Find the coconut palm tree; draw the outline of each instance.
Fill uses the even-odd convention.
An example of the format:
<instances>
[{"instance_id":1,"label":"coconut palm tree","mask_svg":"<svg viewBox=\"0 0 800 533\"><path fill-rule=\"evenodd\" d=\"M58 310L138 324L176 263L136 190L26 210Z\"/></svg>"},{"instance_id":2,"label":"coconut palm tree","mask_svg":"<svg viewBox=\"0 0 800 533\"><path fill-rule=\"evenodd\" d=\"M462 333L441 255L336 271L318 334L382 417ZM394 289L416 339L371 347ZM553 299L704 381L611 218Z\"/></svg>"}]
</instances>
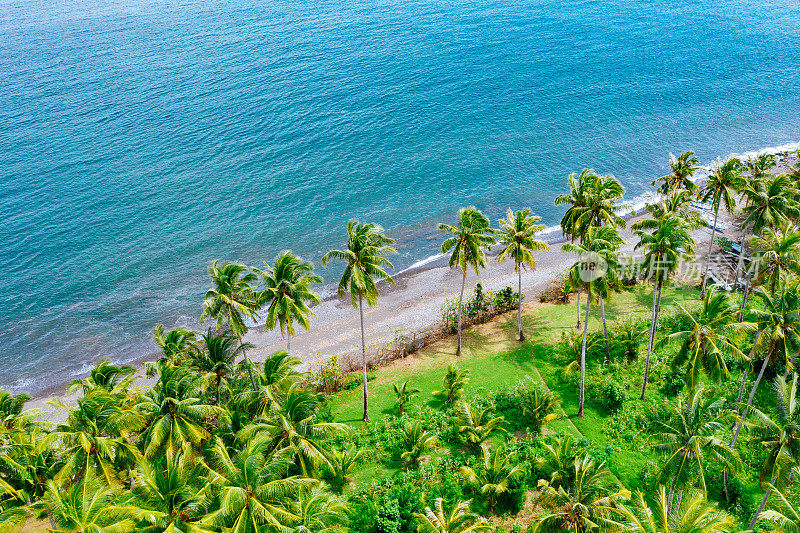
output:
<instances>
[{"instance_id":1,"label":"coconut palm tree","mask_svg":"<svg viewBox=\"0 0 800 533\"><path fill-rule=\"evenodd\" d=\"M219 490L220 508L204 517L202 523L238 533L259 533L271 528L281 531L286 524L299 519L288 502L317 485L318 481L312 479L288 475L293 463L289 449L267 456L248 445L233 457L218 437L210 451L210 464L213 470L208 477Z\"/></svg>"},{"instance_id":2,"label":"coconut palm tree","mask_svg":"<svg viewBox=\"0 0 800 533\"><path fill-rule=\"evenodd\" d=\"M659 442L655 448L665 454L666 459L659 476L659 483L669 483L668 509L673 509L673 494L675 490L679 491L678 503L674 506L679 508L682 491L696 480L705 495L707 492L704 467L709 459L713 460L734 473L739 469L741 462L736 452L727 448L718 435L723 430L725 425L735 418L735 414L724 406L726 399L709 397L701 385L690 391L686 399L680 398L671 421L658 423L660 431L657 435Z\"/></svg>"},{"instance_id":3,"label":"coconut palm tree","mask_svg":"<svg viewBox=\"0 0 800 533\"><path fill-rule=\"evenodd\" d=\"M498 496L508 491L511 481L520 476L524 475L524 470L522 466L509 464L510 459L506 450L498 448L490 452L485 446L482 450L482 459L480 467L474 468L467 466L462 466L460 471L468 483L477 487L481 493L488 496L489 513L494 514L496 503Z\"/></svg>"},{"instance_id":4,"label":"coconut palm tree","mask_svg":"<svg viewBox=\"0 0 800 533\"><path fill-rule=\"evenodd\" d=\"M266 287L257 294L259 306L267 306L265 332L280 326L281 336L287 340L287 351L291 351L290 346L291 336L295 334L294 321L298 323L306 330L310 329L309 316L315 316L308 304L320 304L321 297L311 289L312 285L322 283L322 278L313 273L313 263L304 261L289 250L284 250L276 258L273 266L266 265L265 269L253 269L256 275Z\"/></svg>"},{"instance_id":5,"label":"coconut palm tree","mask_svg":"<svg viewBox=\"0 0 800 533\"><path fill-rule=\"evenodd\" d=\"M404 426L400 436L403 451L400 458L408 465L414 467L418 466L420 460L426 451L435 447L437 443L437 439L435 435L423 428L421 420L417 420Z\"/></svg>"},{"instance_id":6,"label":"coconut palm tree","mask_svg":"<svg viewBox=\"0 0 800 533\"><path fill-rule=\"evenodd\" d=\"M740 414L740 420L734 432L730 448L734 449L743 424L746 419L759 385L767 366L779 360L788 364L793 354L800 350L800 292L798 288L798 281L789 284L785 282L779 287L774 295L760 288L756 288L756 293L765 303L764 310L751 310L755 314L759 332L754 347L754 353L763 353L764 357L760 370L747 401Z\"/></svg>"},{"instance_id":7,"label":"coconut palm tree","mask_svg":"<svg viewBox=\"0 0 800 533\"><path fill-rule=\"evenodd\" d=\"M685 191L689 192L692 196L696 196L699 192L699 188L691 178L698 168L699 161L692 151L687 151L677 157L671 153L669 155L671 173L654 181L651 185L655 186L657 182L661 182L657 190L661 194L665 196L669 196L676 192Z\"/></svg>"},{"instance_id":8,"label":"coconut palm tree","mask_svg":"<svg viewBox=\"0 0 800 533\"><path fill-rule=\"evenodd\" d=\"M736 158L731 158L722 163L718 163L716 168L711 172L703 189L701 198L705 202L710 202L714 211L714 219L707 257L701 287L701 299L704 298L710 258L715 235L720 207L724 207L728 213L732 213L736 203L735 197L738 190L742 190L743 182L741 174L742 165L740 160Z\"/></svg>"},{"instance_id":9,"label":"coconut palm tree","mask_svg":"<svg viewBox=\"0 0 800 533\"><path fill-rule=\"evenodd\" d=\"M634 233L639 237L639 241L634 248L644 250L644 264L645 276L649 279L653 279L654 284L652 314L650 332L640 400L644 400L654 339L660 307L661 294L663 287L669 280L669 276L676 271L683 256L694 252L694 241L689 233L685 220L674 214L666 213L656 219L648 219L639 221L633 225Z\"/></svg>"},{"instance_id":10,"label":"coconut palm tree","mask_svg":"<svg viewBox=\"0 0 800 533\"><path fill-rule=\"evenodd\" d=\"M519 340L524 341L521 317L522 306L521 277L522 269L535 269L536 264L533 254L538 251L549 250L549 245L534 238L546 226L538 224L542 217L532 215L530 209L525 209L515 212L508 208L507 218L499 221L498 239L503 248L497 257L498 261L503 261L508 258L512 258L515 263L515 270L518 275L518 326Z\"/></svg>"},{"instance_id":11,"label":"coconut palm tree","mask_svg":"<svg viewBox=\"0 0 800 533\"><path fill-rule=\"evenodd\" d=\"M562 485L569 485L572 480L572 476L575 472L574 468L575 462L579 455L579 451L571 435L565 435L555 439L551 445L544 441L544 447L547 452L544 457L538 457L534 462L535 468L545 476L549 486L555 489L559 489Z\"/></svg>"},{"instance_id":12,"label":"coconut palm tree","mask_svg":"<svg viewBox=\"0 0 800 533\"><path fill-rule=\"evenodd\" d=\"M765 494L747 529L752 530L765 506L773 487L784 488L790 483L790 479L800 466L800 449L797 445L800 434L800 408L797 401L798 376L796 374L790 383L778 375L773 384L777 405L773 419L755 407L751 407L754 417L747 423L754 440L767 448L768 453L761 470L762 478L770 478Z\"/></svg>"},{"instance_id":13,"label":"coconut palm tree","mask_svg":"<svg viewBox=\"0 0 800 533\"><path fill-rule=\"evenodd\" d=\"M577 255L578 259L571 268L574 272L572 278L579 278L585 284L587 291L587 300L585 313L580 363L580 377L578 417L584 417L585 383L586 352L588 333L589 313L591 302L596 291L608 298L610 285L615 282L606 278L613 276L617 262L616 247L623 242L619 237L615 228L608 226L590 226L581 245L569 243L563 245L563 250ZM610 350L608 345L607 332L604 319L604 329L606 336L607 359L610 359Z\"/></svg>"},{"instance_id":14,"label":"coconut palm tree","mask_svg":"<svg viewBox=\"0 0 800 533\"><path fill-rule=\"evenodd\" d=\"M39 506L45 509L49 517L53 533L81 532L104 533L124 533L136 531L134 520L115 516L111 505L117 496L113 489L96 478L89 469L84 478L71 486L65 491L61 491L54 482L50 482L47 492Z\"/></svg>"},{"instance_id":15,"label":"coconut palm tree","mask_svg":"<svg viewBox=\"0 0 800 533\"><path fill-rule=\"evenodd\" d=\"M125 387L131 382L129 376L137 371L134 367L127 365L118 366L110 364L109 360L101 360L90 372L90 376L86 378L72 381L68 387L68 394L80 388L86 393L97 387L102 388L109 392L114 391L118 386L123 385L120 392L124 392Z\"/></svg>"},{"instance_id":16,"label":"coconut palm tree","mask_svg":"<svg viewBox=\"0 0 800 533\"><path fill-rule=\"evenodd\" d=\"M209 274L214 286L206 292L201 319L210 317L215 320L217 329L226 324L242 345L242 336L248 331L244 319L256 317L258 307L257 296L253 284L257 279L255 274L247 271L247 266L235 263L225 263L220 266L216 260L209 267ZM252 372L247 359L246 350L242 350L243 359L248 371L252 387L256 387Z\"/></svg>"},{"instance_id":17,"label":"coconut palm tree","mask_svg":"<svg viewBox=\"0 0 800 533\"><path fill-rule=\"evenodd\" d=\"M181 367L174 368L166 367L162 371L159 380L154 387L146 392L138 406L146 422L143 434L145 457L151 460L165 452L168 461L173 461L180 454L187 460L194 456L197 447L210 438L211 434L205 425L208 420L215 420L221 424L228 422L229 414L223 407L203 404L195 394L197 390L193 375Z\"/></svg>"},{"instance_id":18,"label":"coconut palm tree","mask_svg":"<svg viewBox=\"0 0 800 533\"><path fill-rule=\"evenodd\" d=\"M461 333L463 298L468 268L472 267L477 275L481 274L480 269L485 267L487 258L486 253L495 240L487 218L475 207L461 208L458 213L458 222L456 226L444 224L439 224L439 229L451 235L443 243L441 247L441 254L450 253L449 264L450 268L458 267L462 273L462 281L459 299L457 332L458 340L456 355L460 357L462 344Z\"/></svg>"},{"instance_id":19,"label":"coconut palm tree","mask_svg":"<svg viewBox=\"0 0 800 533\"><path fill-rule=\"evenodd\" d=\"M349 508L345 500L339 496L335 496L321 488L317 487L309 491L303 492L298 499L291 502L289 509L294 518L290 520L288 531L292 533L340 533L349 520Z\"/></svg>"},{"instance_id":20,"label":"coconut palm tree","mask_svg":"<svg viewBox=\"0 0 800 533\"><path fill-rule=\"evenodd\" d=\"M443 389L439 391L434 391L433 395L447 405L450 405L459 400L464 393L464 389L469 381L469 370L458 370L455 366L451 364L448 369L443 379Z\"/></svg>"},{"instance_id":21,"label":"coconut palm tree","mask_svg":"<svg viewBox=\"0 0 800 533\"><path fill-rule=\"evenodd\" d=\"M767 489L778 496L781 504L781 510L767 510L762 512L759 517L759 521L767 521L772 522L776 527L776 531L791 533L796 533L800 532L800 510L779 490L773 484L767 483Z\"/></svg>"},{"instance_id":22,"label":"coconut palm tree","mask_svg":"<svg viewBox=\"0 0 800 533\"><path fill-rule=\"evenodd\" d=\"M779 285L788 275L800 273L800 231L792 222L787 222L785 226L777 230L770 227L764 228L762 237L755 236L751 240L754 250L752 268L754 274L754 284L765 287L770 293L774 293Z\"/></svg>"},{"instance_id":23,"label":"coconut palm tree","mask_svg":"<svg viewBox=\"0 0 800 533\"><path fill-rule=\"evenodd\" d=\"M202 336L203 342L203 348L195 351L191 357L190 366L201 373L200 384L200 389L204 392L213 384L215 388L214 404L221 404L222 390L226 390L230 394L232 390L228 380L233 372L233 365L238 355L251 345L247 344L238 344L238 339L233 335L226 333L215 335L213 330L209 328L207 333Z\"/></svg>"},{"instance_id":24,"label":"coconut palm tree","mask_svg":"<svg viewBox=\"0 0 800 533\"><path fill-rule=\"evenodd\" d=\"M212 528L198 521L209 511L211 484L200 476L205 468L182 461L180 455L173 460L142 461L138 470L132 498L126 503L114 505L113 509L115 514L135 518L137 527L135 531L146 533L212 533Z\"/></svg>"},{"instance_id":25,"label":"coconut palm tree","mask_svg":"<svg viewBox=\"0 0 800 533\"><path fill-rule=\"evenodd\" d=\"M395 393L399 416L402 417L404 405L411 401L415 397L420 393L420 389L407 386L409 385L407 381L400 384L394 384L393 388Z\"/></svg>"},{"instance_id":26,"label":"coconut palm tree","mask_svg":"<svg viewBox=\"0 0 800 533\"><path fill-rule=\"evenodd\" d=\"M631 503L622 508L627 521L627 530L633 533L728 533L734 530L735 522L734 518L721 510L714 504L707 501L699 492L694 492L684 497L678 506L669 506L665 486L660 485L654 503L650 504L644 493L640 491L636 492Z\"/></svg>"},{"instance_id":27,"label":"coconut palm tree","mask_svg":"<svg viewBox=\"0 0 800 533\"><path fill-rule=\"evenodd\" d=\"M447 509L442 498L436 498L434 502L434 510L426 506L424 514L415 513L415 517L419 523L417 533L474 533L491 532L492 528L485 519L470 511L470 501L462 502L457 502L451 507Z\"/></svg>"},{"instance_id":28,"label":"coconut palm tree","mask_svg":"<svg viewBox=\"0 0 800 533\"><path fill-rule=\"evenodd\" d=\"M279 404L281 397L285 395L293 383L301 379L304 374L295 370L302 362L299 358L293 357L286 351L278 351L265 359L262 370L254 373L257 386L255 390L245 390L240 392L236 398L237 405L245 410L250 418L249 419L265 417L270 409Z\"/></svg>"},{"instance_id":29,"label":"coconut palm tree","mask_svg":"<svg viewBox=\"0 0 800 533\"><path fill-rule=\"evenodd\" d=\"M769 179L765 178L752 180L746 185L743 191L745 202L742 212L745 219L742 225L742 231L743 237L748 226L752 226L751 230L754 235L760 236L765 228L769 227L776 228L784 224L791 218L798 216L800 212L796 199L797 192L795 186L787 176L779 175ZM744 237L740 249L735 280L738 281L743 264Z\"/></svg>"},{"instance_id":30,"label":"coconut palm tree","mask_svg":"<svg viewBox=\"0 0 800 533\"><path fill-rule=\"evenodd\" d=\"M592 531L612 531L625 529L623 509L622 502L630 496L630 492L621 487L604 463L596 464L590 456L575 459L570 482L556 489L543 480L540 489L549 510L536 524L534 532L543 532L570 531L577 533Z\"/></svg>"},{"instance_id":31,"label":"coconut palm tree","mask_svg":"<svg viewBox=\"0 0 800 533\"><path fill-rule=\"evenodd\" d=\"M694 388L698 381L699 373L703 372L719 384L728 377L729 373L726 358L733 358L742 361L746 360L746 356L737 346L743 334L755 331L755 324L737 321L738 310L732 305L728 295L710 288L706 294L699 309L691 312L678 303L685 327L666 336L659 343L657 348L669 345L677 345L679 349L672 362L674 370L687 365L686 380L690 388Z\"/></svg>"},{"instance_id":32,"label":"coconut palm tree","mask_svg":"<svg viewBox=\"0 0 800 533\"><path fill-rule=\"evenodd\" d=\"M357 465L362 461L365 454L363 450L357 450L353 448L347 448L340 451L332 451L330 454L329 480L332 486L337 492L341 493L343 488L350 480L351 476L354 472Z\"/></svg>"},{"instance_id":33,"label":"coconut palm tree","mask_svg":"<svg viewBox=\"0 0 800 533\"><path fill-rule=\"evenodd\" d=\"M153 331L154 341L162 351L162 356L159 360L173 364L180 364L181 360L195 351L196 347L196 333L181 327L166 331L164 325L158 324Z\"/></svg>"},{"instance_id":34,"label":"coconut palm tree","mask_svg":"<svg viewBox=\"0 0 800 533\"><path fill-rule=\"evenodd\" d=\"M464 440L470 448L475 449L485 443L492 435L507 432L503 427L505 420L502 416L496 417L492 417L490 408L481 409L466 402L460 402L457 413L455 416L455 422L458 427L458 433L462 440Z\"/></svg>"},{"instance_id":35,"label":"coconut palm tree","mask_svg":"<svg viewBox=\"0 0 800 533\"><path fill-rule=\"evenodd\" d=\"M260 419L241 430L238 436L241 442L250 442L255 449L270 455L284 449L290 449L289 457L293 458L295 463L304 476L309 477L314 473L316 467L321 464L330 465L329 452L323 444L323 440L343 431L346 427L342 424L319 420L317 415L320 404L319 396L302 387L300 383L296 382L290 386L281 404L268 413L265 418Z\"/></svg>"},{"instance_id":36,"label":"coconut palm tree","mask_svg":"<svg viewBox=\"0 0 800 533\"><path fill-rule=\"evenodd\" d=\"M543 425L558 418L557 411L561 405L561 401L558 394L529 381L526 385L518 388L517 393L519 397L521 406L521 415L520 419L533 430L535 434L541 435Z\"/></svg>"},{"instance_id":37,"label":"coconut palm tree","mask_svg":"<svg viewBox=\"0 0 800 533\"><path fill-rule=\"evenodd\" d=\"M322 257L323 267L332 259L344 261L346 265L338 286L338 293L343 296L349 289L353 306L359 309L361 326L364 421L369 422L368 406L366 348L363 312L363 299L371 306L376 305L379 292L375 280L387 280L394 285L394 282L385 268L394 269L393 265L385 256L398 252L391 246L394 241L385 235L382 227L372 223L361 224L356 220L350 220L347 227L348 239L347 249L341 250L331 250Z\"/></svg>"}]
</instances>

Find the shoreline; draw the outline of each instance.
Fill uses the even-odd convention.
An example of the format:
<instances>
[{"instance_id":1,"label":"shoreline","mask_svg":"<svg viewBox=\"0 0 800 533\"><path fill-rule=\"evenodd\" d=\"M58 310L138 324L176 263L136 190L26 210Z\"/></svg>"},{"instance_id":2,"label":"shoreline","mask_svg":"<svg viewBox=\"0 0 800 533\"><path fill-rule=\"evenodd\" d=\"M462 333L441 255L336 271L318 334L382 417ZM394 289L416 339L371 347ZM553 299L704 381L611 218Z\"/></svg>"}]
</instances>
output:
<instances>
[{"instance_id":1,"label":"shoreline","mask_svg":"<svg viewBox=\"0 0 800 533\"><path fill-rule=\"evenodd\" d=\"M444 256L438 254L416 262L393 276L397 287L387 286L388 282L381 282L382 292L376 307L365 309L365 322L367 329L368 351L372 352L391 341L397 333L409 334L427 329L439 321L441 306L447 299L457 295L460 287L460 275L450 269ZM303 361L303 366L307 371L330 357L339 356L340 361L356 355L360 356L360 330L358 324L358 313L354 311L348 297L343 298L334 293L324 297L320 304L312 308L316 315L310 331L299 330L296 336L292 338L292 353ZM543 239L551 245L550 251L537 253L537 270L523 272L523 292L530 301L559 274L569 266L573 256L560 250L560 245L566 241L558 226L550 226L541 233L558 230L558 236ZM481 282L486 290L497 290L509 285L516 287L516 275L511 262L499 263L492 256L486 268L479 277L470 272L467 279L468 293L473 292L476 282ZM285 347L285 340L281 339L279 331L264 332L261 325L255 324L250 329L243 339L257 346L247 354L255 361L263 361L264 357ZM68 403L76 399L78 394L66 394L66 383L50 383L31 397L28 408L41 408L43 417L52 421L58 419L57 412L47 405L48 399L59 398ZM632 251L630 223L646 214L644 205L647 199L634 198L635 204L626 203L623 218L630 224L620 234L627 241L621 248L622 253ZM800 148L800 143L788 143L784 145L740 154L732 154L727 157L746 157L760 153L784 154L784 162L790 152ZM155 348L150 352L142 355L127 363L137 369L137 374L143 374L144 364L155 359L159 353ZM149 387L155 380L142 375L135 385L141 388ZM702 181L714 164L702 166L694 181ZM705 230L698 230L698 254L704 237L707 247L708 235L702 235ZM727 233L718 229L719 236Z\"/></svg>"}]
</instances>

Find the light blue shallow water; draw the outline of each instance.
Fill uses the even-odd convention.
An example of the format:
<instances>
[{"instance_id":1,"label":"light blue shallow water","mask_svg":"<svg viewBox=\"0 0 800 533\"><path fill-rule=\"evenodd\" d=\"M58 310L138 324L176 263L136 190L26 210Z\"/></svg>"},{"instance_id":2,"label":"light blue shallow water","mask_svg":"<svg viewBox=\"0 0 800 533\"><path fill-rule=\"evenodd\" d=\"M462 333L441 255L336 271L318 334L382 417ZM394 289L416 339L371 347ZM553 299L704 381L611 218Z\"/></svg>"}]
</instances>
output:
<instances>
[{"instance_id":1,"label":"light blue shallow water","mask_svg":"<svg viewBox=\"0 0 800 533\"><path fill-rule=\"evenodd\" d=\"M567 174L586 166L617 175L635 197L664 169L667 153L693 149L706 161L721 154L800 140L800 7L797 1L646 2L629 0L538 1L454 0L276 1L0 0L0 296L0 386L38 391L50 380L68 380L98 357L128 361L151 349L148 333L156 322L196 324L205 285L205 266L216 257L259 264L287 246L317 261L321 251L340 244L345 221L353 215L383 224L399 242L398 267L406 266L437 251L436 225L463 204L475 204L496 219L507 207L530 206L551 225L559 218L551 198L564 188Z\"/></svg>"}]
</instances>

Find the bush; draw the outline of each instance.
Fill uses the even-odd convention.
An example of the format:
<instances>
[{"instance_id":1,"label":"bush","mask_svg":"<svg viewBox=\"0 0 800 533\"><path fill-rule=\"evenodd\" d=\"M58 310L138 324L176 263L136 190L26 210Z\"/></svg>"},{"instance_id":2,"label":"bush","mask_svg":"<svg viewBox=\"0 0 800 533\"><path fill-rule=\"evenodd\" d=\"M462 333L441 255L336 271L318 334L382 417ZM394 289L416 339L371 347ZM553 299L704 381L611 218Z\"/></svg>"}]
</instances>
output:
<instances>
[{"instance_id":1,"label":"bush","mask_svg":"<svg viewBox=\"0 0 800 533\"><path fill-rule=\"evenodd\" d=\"M462 303L462 325L486 322L495 315L509 311L518 307L518 294L512 287L508 286L501 290L484 293L482 284L478 283L475 288L473 297ZM443 324L448 332L453 333L457 331L458 321L458 298L452 298L445 301L442 307L441 315Z\"/></svg>"},{"instance_id":2,"label":"bush","mask_svg":"<svg viewBox=\"0 0 800 533\"><path fill-rule=\"evenodd\" d=\"M627 398L627 392L624 386L613 378L609 378L605 383L590 388L589 395L599 406L612 413L616 412L621 409Z\"/></svg>"},{"instance_id":3,"label":"bush","mask_svg":"<svg viewBox=\"0 0 800 533\"><path fill-rule=\"evenodd\" d=\"M566 273L561 273L539 294L539 301L542 303L567 303L569 300L569 293L566 289L566 283L567 277Z\"/></svg>"}]
</instances>

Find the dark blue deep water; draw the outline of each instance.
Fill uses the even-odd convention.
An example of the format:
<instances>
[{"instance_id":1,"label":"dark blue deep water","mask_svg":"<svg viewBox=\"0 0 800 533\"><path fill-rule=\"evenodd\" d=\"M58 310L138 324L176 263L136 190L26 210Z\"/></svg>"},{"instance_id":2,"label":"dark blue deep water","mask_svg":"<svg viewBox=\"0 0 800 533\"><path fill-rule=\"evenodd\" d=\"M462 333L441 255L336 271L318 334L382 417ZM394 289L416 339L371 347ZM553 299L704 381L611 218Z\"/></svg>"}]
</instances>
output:
<instances>
[{"instance_id":1,"label":"dark blue deep water","mask_svg":"<svg viewBox=\"0 0 800 533\"><path fill-rule=\"evenodd\" d=\"M282 1L0 0L0 386L33 391L83 372L98 357L129 361L152 349L148 334L155 323L196 325L210 261L218 257L258 265L286 246L316 261L323 250L341 245L345 220L355 216L383 224L400 244L399 268L437 252L436 222L451 218L459 206L473 203L496 219L508 207L530 206L550 225L559 219L552 198L564 189L567 175L585 166L618 176L632 198L643 193L654 176L664 174L668 152L694 149L704 162L728 153L800 140L800 7L796 0L650 2L625 0L543 1L448 0Z\"/></svg>"}]
</instances>

